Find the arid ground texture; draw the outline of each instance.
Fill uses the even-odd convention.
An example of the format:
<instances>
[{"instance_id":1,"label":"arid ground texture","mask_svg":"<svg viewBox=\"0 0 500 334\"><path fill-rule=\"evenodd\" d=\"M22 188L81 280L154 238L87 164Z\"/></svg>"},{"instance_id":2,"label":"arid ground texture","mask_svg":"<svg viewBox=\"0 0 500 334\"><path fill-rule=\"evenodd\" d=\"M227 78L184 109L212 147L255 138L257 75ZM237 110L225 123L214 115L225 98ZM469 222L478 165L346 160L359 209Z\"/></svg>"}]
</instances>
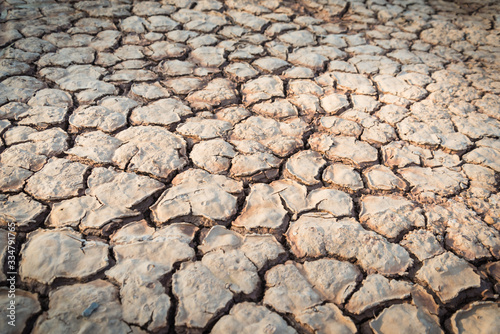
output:
<instances>
[{"instance_id":1,"label":"arid ground texture","mask_svg":"<svg viewBox=\"0 0 500 334\"><path fill-rule=\"evenodd\" d=\"M500 326L500 2L496 0L289 0L165 0L161 1L101 0L90 1L4 0L0 2L0 264L0 332L7 334L88 334L201 333L225 334L462 333L499 333Z\"/></svg>"}]
</instances>

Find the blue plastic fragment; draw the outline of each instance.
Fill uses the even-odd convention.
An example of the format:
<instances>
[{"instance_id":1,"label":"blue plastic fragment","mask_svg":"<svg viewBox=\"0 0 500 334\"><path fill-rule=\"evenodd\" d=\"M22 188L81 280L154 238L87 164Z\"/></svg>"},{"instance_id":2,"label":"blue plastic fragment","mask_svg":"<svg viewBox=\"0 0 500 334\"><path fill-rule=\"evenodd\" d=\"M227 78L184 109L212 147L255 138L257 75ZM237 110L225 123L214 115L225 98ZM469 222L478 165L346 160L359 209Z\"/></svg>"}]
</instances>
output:
<instances>
[{"instance_id":1,"label":"blue plastic fragment","mask_svg":"<svg viewBox=\"0 0 500 334\"><path fill-rule=\"evenodd\" d=\"M96 302L93 302L83 311L82 316L86 317L90 317L90 316L99 306L100 305Z\"/></svg>"}]
</instances>

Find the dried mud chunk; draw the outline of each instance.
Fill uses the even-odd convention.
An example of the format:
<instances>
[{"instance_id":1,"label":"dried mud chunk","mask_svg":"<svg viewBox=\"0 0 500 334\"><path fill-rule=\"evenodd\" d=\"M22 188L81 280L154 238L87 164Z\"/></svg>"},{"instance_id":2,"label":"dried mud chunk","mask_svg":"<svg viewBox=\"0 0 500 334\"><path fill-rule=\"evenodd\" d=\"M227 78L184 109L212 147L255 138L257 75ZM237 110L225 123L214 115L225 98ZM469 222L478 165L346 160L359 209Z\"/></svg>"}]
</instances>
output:
<instances>
[{"instance_id":1,"label":"dried mud chunk","mask_svg":"<svg viewBox=\"0 0 500 334\"><path fill-rule=\"evenodd\" d=\"M337 72L332 72L332 77L337 83L337 87L343 89L354 92L358 94L375 95L376 91L373 85L369 79L362 75L358 74L347 73Z\"/></svg>"},{"instance_id":2,"label":"dried mud chunk","mask_svg":"<svg viewBox=\"0 0 500 334\"><path fill-rule=\"evenodd\" d=\"M353 321L348 317L343 315L341 310L335 305L327 302L326 304L312 307L301 312L296 315L296 320L306 328L314 330L314 333L321 334L337 333L340 334L352 334L357 333L357 328Z\"/></svg>"},{"instance_id":3,"label":"dried mud chunk","mask_svg":"<svg viewBox=\"0 0 500 334\"><path fill-rule=\"evenodd\" d=\"M201 263L212 271L213 275L225 284L226 289L229 289L232 293L237 294L242 293L246 295L252 294L257 288L260 282L256 267L245 255L241 250L217 250L204 255L201 261Z\"/></svg>"},{"instance_id":4,"label":"dried mud chunk","mask_svg":"<svg viewBox=\"0 0 500 334\"><path fill-rule=\"evenodd\" d=\"M378 162L378 150L365 142L359 141L354 137L334 136L318 133L311 135L309 142L312 149L321 153L325 154L328 159L334 161L345 161L352 164L357 167L362 167L374 164Z\"/></svg>"},{"instance_id":5,"label":"dried mud chunk","mask_svg":"<svg viewBox=\"0 0 500 334\"><path fill-rule=\"evenodd\" d=\"M424 282L433 290L443 303L448 303L457 297L463 291L472 288L477 288L481 285L481 280L479 275L475 273L472 266L466 261L449 252L447 252L425 261L421 269L416 273L416 278Z\"/></svg>"},{"instance_id":6,"label":"dried mud chunk","mask_svg":"<svg viewBox=\"0 0 500 334\"><path fill-rule=\"evenodd\" d=\"M65 152L68 154L78 158L91 161L97 164L112 164L113 160L112 159L115 151L119 148L122 143L120 140L115 138L100 131L94 131L81 134L76 137L73 147Z\"/></svg>"},{"instance_id":7,"label":"dried mud chunk","mask_svg":"<svg viewBox=\"0 0 500 334\"><path fill-rule=\"evenodd\" d=\"M197 140L204 140L218 138L222 137L226 137L227 133L232 129L231 123L222 120L212 119L201 119L191 118L190 120L184 123L177 127L177 132L178 132L185 137L189 137L193 138Z\"/></svg>"},{"instance_id":8,"label":"dried mud chunk","mask_svg":"<svg viewBox=\"0 0 500 334\"><path fill-rule=\"evenodd\" d=\"M318 215L304 214L298 220L291 223L286 235L287 240L290 245L292 253L299 258L310 257L314 258L329 255L333 255L348 259L356 258L363 269L370 273L375 272L386 275L404 274L413 261L405 249L398 245L390 243L380 235L362 228L360 224L352 219L345 219L339 220Z\"/></svg>"},{"instance_id":9,"label":"dried mud chunk","mask_svg":"<svg viewBox=\"0 0 500 334\"><path fill-rule=\"evenodd\" d=\"M201 66L212 67L218 67L222 65L225 61L224 53L224 49L216 47L204 46L196 49L191 52L191 55L195 61L199 63Z\"/></svg>"},{"instance_id":10,"label":"dried mud chunk","mask_svg":"<svg viewBox=\"0 0 500 334\"><path fill-rule=\"evenodd\" d=\"M129 326L122 319L122 311L118 294L118 289L110 283L102 280L98 280L87 283L65 286L53 291L49 294L49 311L44 313L38 318L32 333L41 334L62 334L70 332L76 333L83 331L99 332L105 334L110 334L118 332L125 333L132 332ZM91 307L93 302L99 305L91 312Z\"/></svg>"},{"instance_id":11,"label":"dried mud chunk","mask_svg":"<svg viewBox=\"0 0 500 334\"><path fill-rule=\"evenodd\" d=\"M20 264L19 274L23 281L30 283L34 281L44 284L51 284L58 278L69 278L78 280L82 280L98 272L106 267L109 261L108 256L108 245L99 241L91 241L83 240L81 234L67 228L68 229L46 230L40 229L29 234L27 242L24 244L21 251L22 257ZM40 253L40 249L45 250Z\"/></svg>"},{"instance_id":12,"label":"dried mud chunk","mask_svg":"<svg viewBox=\"0 0 500 334\"><path fill-rule=\"evenodd\" d=\"M309 125L300 119L295 119L284 122L278 122L274 120L258 116L252 116L236 125L230 137L231 140L249 140L256 141L268 148L276 155L281 158L288 156L304 145L302 138L303 134L307 131Z\"/></svg>"},{"instance_id":13,"label":"dried mud chunk","mask_svg":"<svg viewBox=\"0 0 500 334\"><path fill-rule=\"evenodd\" d=\"M256 180L265 180L274 179L279 173L278 169L281 164L282 160L267 152L256 152L258 153L244 155L239 153L232 161L232 165L230 171L231 176L237 179L258 181Z\"/></svg>"},{"instance_id":14,"label":"dried mud chunk","mask_svg":"<svg viewBox=\"0 0 500 334\"><path fill-rule=\"evenodd\" d=\"M16 289L15 294L15 305L16 309L15 320L15 326L12 326L11 321L10 312L8 309L9 304L12 299L8 298L9 290L7 287L0 288L0 302L5 306L2 310L2 316L0 319L0 326L5 334L22 334L29 319L42 310L37 295L20 289Z\"/></svg>"},{"instance_id":15,"label":"dried mud chunk","mask_svg":"<svg viewBox=\"0 0 500 334\"><path fill-rule=\"evenodd\" d=\"M3 135L7 145L12 145L0 154L0 161L7 166L14 166L33 171L37 171L42 168L50 157L63 153L67 149L68 145L67 141L68 137L67 133L59 128L54 128L42 131L37 131L33 129L25 127L14 127L9 130ZM22 138L14 139L12 143L8 138L12 133L15 137L18 129Z\"/></svg>"},{"instance_id":16,"label":"dried mud chunk","mask_svg":"<svg viewBox=\"0 0 500 334\"><path fill-rule=\"evenodd\" d=\"M177 223L162 228L149 234L143 235L142 239L129 239L121 241L113 247L113 252L116 258L117 264L105 273L107 276L122 284L129 280L136 281L137 284L152 282L157 280L164 275L172 271L175 264L181 262L193 259L195 253L193 248L189 245L192 241L197 228L193 225L184 223Z\"/></svg>"},{"instance_id":17,"label":"dried mud chunk","mask_svg":"<svg viewBox=\"0 0 500 334\"><path fill-rule=\"evenodd\" d=\"M70 198L78 195L84 188L84 177L89 167L85 165L65 159L51 158L48 162L40 171L36 173L27 181L25 190L35 198L48 201L64 199Z\"/></svg>"},{"instance_id":18,"label":"dried mud chunk","mask_svg":"<svg viewBox=\"0 0 500 334\"><path fill-rule=\"evenodd\" d=\"M0 194L0 226L5 227L5 228L11 223L15 223L16 229L20 231L30 230L38 224L42 218L42 214L46 211L47 207L44 205L34 200L30 197L23 193L19 193L19 194L7 196L9 195Z\"/></svg>"},{"instance_id":19,"label":"dried mud chunk","mask_svg":"<svg viewBox=\"0 0 500 334\"><path fill-rule=\"evenodd\" d=\"M388 333L400 333L403 331L410 333L418 333L439 334L443 332L439 325L439 319L412 305L408 304L397 304L385 309L379 316L370 322L370 326L375 334Z\"/></svg>"},{"instance_id":20,"label":"dried mud chunk","mask_svg":"<svg viewBox=\"0 0 500 334\"><path fill-rule=\"evenodd\" d=\"M278 265L267 271L265 276L266 286L266 290L263 303L270 306L281 313L296 314L303 310L317 305L322 302L321 296L317 294L311 285L300 272L294 264L289 262L289 263Z\"/></svg>"},{"instance_id":21,"label":"dried mud chunk","mask_svg":"<svg viewBox=\"0 0 500 334\"><path fill-rule=\"evenodd\" d=\"M456 312L450 320L452 334L480 332L485 333L493 333L500 327L500 308L497 302L475 302L468 305L464 308Z\"/></svg>"},{"instance_id":22,"label":"dried mud chunk","mask_svg":"<svg viewBox=\"0 0 500 334\"><path fill-rule=\"evenodd\" d=\"M175 172L183 168L187 163L187 159L185 156L186 145L183 139L167 130L157 126L139 126L132 127L118 133L115 137L124 143L115 152L113 158L113 162L121 168L129 171L146 173L160 178L167 179L172 176Z\"/></svg>"},{"instance_id":23,"label":"dried mud chunk","mask_svg":"<svg viewBox=\"0 0 500 334\"><path fill-rule=\"evenodd\" d=\"M273 102L265 102L254 105L252 109L255 113L259 114L265 117L269 117L275 119L279 121L298 116L298 112L295 106L286 100L282 99L277 99Z\"/></svg>"},{"instance_id":24,"label":"dried mud chunk","mask_svg":"<svg viewBox=\"0 0 500 334\"><path fill-rule=\"evenodd\" d=\"M376 165L364 171L365 176L369 187L373 189L386 191L395 190L404 191L407 187L406 183L400 178L393 173L388 167L381 165Z\"/></svg>"},{"instance_id":25,"label":"dried mud chunk","mask_svg":"<svg viewBox=\"0 0 500 334\"><path fill-rule=\"evenodd\" d=\"M295 31L289 32L279 36L278 39L285 43L291 44L292 46L296 47L300 47L312 45L316 44L315 38L313 34L310 32L306 30L298 30L300 31Z\"/></svg>"},{"instance_id":26,"label":"dried mud chunk","mask_svg":"<svg viewBox=\"0 0 500 334\"><path fill-rule=\"evenodd\" d=\"M211 228L209 232L203 241L199 248L204 254L217 250L223 250L225 251L235 249L241 250L250 261L256 266L259 271L270 263L277 260L285 255L285 251L283 247L272 235L266 234L262 235L258 234L247 234L243 236L233 230L228 230L222 226L218 225Z\"/></svg>"},{"instance_id":27,"label":"dried mud chunk","mask_svg":"<svg viewBox=\"0 0 500 334\"><path fill-rule=\"evenodd\" d=\"M138 208L150 205L152 196L159 191L164 188L163 184L148 177L131 173L117 172L110 168L94 168L87 181L89 187L86 192L86 196L80 197L54 204L52 211L48 218L48 224L52 226L75 226L79 224L79 228L86 233L104 233L103 227L111 223L116 224L127 218L137 216L141 213Z\"/></svg>"},{"instance_id":28,"label":"dried mud chunk","mask_svg":"<svg viewBox=\"0 0 500 334\"><path fill-rule=\"evenodd\" d=\"M476 261L482 259L490 259L492 256L496 258L500 258L500 233L493 227L488 226L475 211L468 209L464 204L451 201L449 201L446 206L431 206L427 207L427 226L435 233L445 235L445 244L458 255L469 261Z\"/></svg>"},{"instance_id":29,"label":"dried mud chunk","mask_svg":"<svg viewBox=\"0 0 500 334\"><path fill-rule=\"evenodd\" d=\"M348 262L344 262L331 259L318 259L320 260L304 262L303 269L308 280L321 295L327 300L334 303L339 306L343 304L356 288L357 282L361 280L362 274L356 266Z\"/></svg>"},{"instance_id":30,"label":"dried mud chunk","mask_svg":"<svg viewBox=\"0 0 500 334\"><path fill-rule=\"evenodd\" d=\"M418 227L425 227L425 219L423 214L423 210L416 206L413 202L409 201L402 197L394 196L367 196L362 199L362 206L360 214L360 222L380 234L388 238L396 238L403 232Z\"/></svg>"},{"instance_id":31,"label":"dried mud chunk","mask_svg":"<svg viewBox=\"0 0 500 334\"><path fill-rule=\"evenodd\" d=\"M224 70L228 75L230 77L234 80L240 82L245 82L250 79L253 78L260 73L250 65L246 63L240 62L235 62L237 63L232 63L224 68Z\"/></svg>"},{"instance_id":32,"label":"dried mud chunk","mask_svg":"<svg viewBox=\"0 0 500 334\"><path fill-rule=\"evenodd\" d=\"M268 100L274 97L284 97L283 83L279 77L275 76L263 76L246 83L242 86L243 102L247 105L266 100Z\"/></svg>"},{"instance_id":33,"label":"dried mud chunk","mask_svg":"<svg viewBox=\"0 0 500 334\"><path fill-rule=\"evenodd\" d=\"M500 172L500 150L490 147L479 147L464 155L463 159L467 162L470 163L483 165L491 168L497 172Z\"/></svg>"},{"instance_id":34,"label":"dried mud chunk","mask_svg":"<svg viewBox=\"0 0 500 334\"><path fill-rule=\"evenodd\" d=\"M412 253L421 261L423 261L443 253L445 251L434 235L430 232L425 230L414 230L405 235L404 239L399 243L404 247Z\"/></svg>"},{"instance_id":35,"label":"dried mud chunk","mask_svg":"<svg viewBox=\"0 0 500 334\"><path fill-rule=\"evenodd\" d=\"M173 275L172 289L174 294L179 301L175 321L176 327L199 328L204 328L211 319L228 306L234 295L225 288L225 284L214 276L212 272L200 262L191 262L182 264L180 269Z\"/></svg>"},{"instance_id":36,"label":"dried mud chunk","mask_svg":"<svg viewBox=\"0 0 500 334\"><path fill-rule=\"evenodd\" d=\"M420 87L411 85L407 83L403 80L398 77L394 77L389 75L378 75L373 79L378 86L380 91L383 93L390 94L410 100L419 101L427 95L427 91Z\"/></svg>"},{"instance_id":37,"label":"dried mud chunk","mask_svg":"<svg viewBox=\"0 0 500 334\"><path fill-rule=\"evenodd\" d=\"M82 106L73 112L69 119L70 131L76 132L85 129L95 129L110 133L125 127L127 124L127 118L125 113L117 112L101 106Z\"/></svg>"},{"instance_id":38,"label":"dried mud chunk","mask_svg":"<svg viewBox=\"0 0 500 334\"><path fill-rule=\"evenodd\" d=\"M233 226L242 227L248 230L261 228L274 230L283 229L288 219L287 212L283 206L279 195L274 187L261 183L251 185L251 190L242 212L233 223Z\"/></svg>"},{"instance_id":39,"label":"dried mud chunk","mask_svg":"<svg viewBox=\"0 0 500 334\"><path fill-rule=\"evenodd\" d=\"M123 321L129 324L135 324L139 326L147 326L147 329L151 331L159 330L168 327L167 317L171 305L169 296L165 293L165 289L159 281L155 281L144 285L139 282L132 280L127 280L120 289L120 300L122 305Z\"/></svg>"},{"instance_id":40,"label":"dried mud chunk","mask_svg":"<svg viewBox=\"0 0 500 334\"><path fill-rule=\"evenodd\" d=\"M203 141L193 146L190 156L191 159L196 166L205 170L213 174L217 174L225 172L231 167L231 159L235 158L236 152L232 145L221 139L211 139L213 140Z\"/></svg>"},{"instance_id":41,"label":"dried mud chunk","mask_svg":"<svg viewBox=\"0 0 500 334\"><path fill-rule=\"evenodd\" d=\"M332 164L327 167L324 171L322 177L324 182L337 186L344 189L345 188L351 191L357 191L364 188L363 182L359 174L353 167L341 164Z\"/></svg>"},{"instance_id":42,"label":"dried mud chunk","mask_svg":"<svg viewBox=\"0 0 500 334\"><path fill-rule=\"evenodd\" d=\"M319 153L310 150L306 150L297 153L288 159L285 165L284 176L294 179L307 186L321 184L320 172L326 164L326 162Z\"/></svg>"},{"instance_id":43,"label":"dried mud chunk","mask_svg":"<svg viewBox=\"0 0 500 334\"><path fill-rule=\"evenodd\" d=\"M191 169L178 175L172 182L172 188L168 189L151 208L153 220L158 224L164 223L176 218L187 216L206 224L213 225L219 222L224 222L236 214L237 204L237 197L242 191L242 184L221 175L212 175L202 170Z\"/></svg>"},{"instance_id":44,"label":"dried mud chunk","mask_svg":"<svg viewBox=\"0 0 500 334\"><path fill-rule=\"evenodd\" d=\"M468 179L461 173L442 167L434 168L408 167L399 170L400 174L409 182L412 188L412 192L419 194L425 192L435 193L442 196L449 196L458 193L468 185Z\"/></svg>"},{"instance_id":45,"label":"dried mud chunk","mask_svg":"<svg viewBox=\"0 0 500 334\"><path fill-rule=\"evenodd\" d=\"M130 115L130 120L133 125L154 125L171 126L181 121L181 117L189 116L193 113L190 108L179 100L171 98L169 99L162 99L141 107L135 108Z\"/></svg>"},{"instance_id":46,"label":"dried mud chunk","mask_svg":"<svg viewBox=\"0 0 500 334\"><path fill-rule=\"evenodd\" d=\"M194 109L199 110L206 109L211 110L216 107L229 105L230 104L237 103L238 97L233 83L226 79L220 78L216 78L208 83L205 88L190 94L186 99Z\"/></svg>"},{"instance_id":47,"label":"dried mud chunk","mask_svg":"<svg viewBox=\"0 0 500 334\"><path fill-rule=\"evenodd\" d=\"M270 332L288 334L296 333L295 329L287 325L286 321L276 313L269 310L263 306L248 302L244 302L234 306L228 315L226 315L219 320L212 329L211 333L216 334L248 334Z\"/></svg>"},{"instance_id":48,"label":"dried mud chunk","mask_svg":"<svg viewBox=\"0 0 500 334\"><path fill-rule=\"evenodd\" d=\"M15 166L9 166L3 163L0 167L0 191L5 192L18 192L22 190L24 186L25 182L33 173L30 171L21 167Z\"/></svg>"},{"instance_id":49,"label":"dried mud chunk","mask_svg":"<svg viewBox=\"0 0 500 334\"><path fill-rule=\"evenodd\" d=\"M368 275L363 282L361 288L356 292L353 295L346 306L346 309L350 312L359 315L368 310L390 300L404 299L410 296L412 288L412 284L405 281L390 280L378 274Z\"/></svg>"}]
</instances>

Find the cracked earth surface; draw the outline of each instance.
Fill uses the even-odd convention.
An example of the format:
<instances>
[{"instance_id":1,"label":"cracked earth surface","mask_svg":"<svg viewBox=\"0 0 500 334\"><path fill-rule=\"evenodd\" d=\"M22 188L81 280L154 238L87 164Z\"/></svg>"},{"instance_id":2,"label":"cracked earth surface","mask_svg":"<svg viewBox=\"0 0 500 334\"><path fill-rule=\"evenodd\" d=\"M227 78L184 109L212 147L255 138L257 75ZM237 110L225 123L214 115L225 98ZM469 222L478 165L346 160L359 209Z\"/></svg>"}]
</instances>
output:
<instances>
[{"instance_id":1,"label":"cracked earth surface","mask_svg":"<svg viewBox=\"0 0 500 334\"><path fill-rule=\"evenodd\" d=\"M7 270L8 225L15 223L18 270L16 298L17 327L7 325L7 276L0 272L1 333L492 333L500 327L500 177L500 6L497 1L385 0L308 0L292 2L246 0L82 1L4 0L1 5L0 70L0 261Z\"/></svg>"}]
</instances>

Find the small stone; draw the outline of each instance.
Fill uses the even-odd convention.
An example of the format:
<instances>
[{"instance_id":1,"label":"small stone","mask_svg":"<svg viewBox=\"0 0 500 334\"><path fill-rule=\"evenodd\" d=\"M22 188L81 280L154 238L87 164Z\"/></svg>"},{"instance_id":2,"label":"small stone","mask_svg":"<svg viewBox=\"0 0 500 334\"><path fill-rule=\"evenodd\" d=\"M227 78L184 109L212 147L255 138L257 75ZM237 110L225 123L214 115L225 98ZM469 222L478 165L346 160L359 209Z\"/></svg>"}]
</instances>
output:
<instances>
[{"instance_id":1,"label":"small stone","mask_svg":"<svg viewBox=\"0 0 500 334\"><path fill-rule=\"evenodd\" d=\"M466 261L449 252L446 252L442 254L425 261L421 269L417 271L416 278L424 282L433 290L443 303L448 303L457 298L462 291L472 288L476 288L480 287L481 281L480 276L476 274L471 265Z\"/></svg>"},{"instance_id":2,"label":"small stone","mask_svg":"<svg viewBox=\"0 0 500 334\"><path fill-rule=\"evenodd\" d=\"M50 230L40 229L34 232L28 234L27 242L23 245L21 252L23 256L20 265L19 274L23 281L28 283L37 282L44 284L52 284L57 278L61 278L82 280L98 272L108 266L108 245L99 241L90 241L82 239L81 234L76 232L69 228L64 229ZM40 252L43 247L44 251Z\"/></svg>"},{"instance_id":3,"label":"small stone","mask_svg":"<svg viewBox=\"0 0 500 334\"><path fill-rule=\"evenodd\" d=\"M439 334L443 332L439 325L439 319L435 316L429 314L421 309L409 304L397 304L385 309L380 315L370 322L370 326L374 332L378 334L385 333L400 333L400 331L420 333Z\"/></svg>"},{"instance_id":4,"label":"small stone","mask_svg":"<svg viewBox=\"0 0 500 334\"><path fill-rule=\"evenodd\" d=\"M48 201L58 200L70 198L78 195L84 190L84 177L89 167L76 162L72 162L66 159L51 158L48 162L41 170L33 175L27 182L25 190L35 198Z\"/></svg>"},{"instance_id":5,"label":"small stone","mask_svg":"<svg viewBox=\"0 0 500 334\"><path fill-rule=\"evenodd\" d=\"M363 281L361 288L356 292L354 294L346 306L346 309L350 312L359 315L377 306L384 302L397 299L404 299L410 296L411 290L413 284L408 282L388 279L378 274L367 275L369 276Z\"/></svg>"},{"instance_id":6,"label":"small stone","mask_svg":"<svg viewBox=\"0 0 500 334\"><path fill-rule=\"evenodd\" d=\"M215 325L210 333L216 334L237 333L247 334L258 333L269 331L286 334L297 333L292 327L288 326L285 320L276 313L269 310L266 307L257 305L249 302L244 302L234 306L228 315L223 316Z\"/></svg>"}]
</instances>

